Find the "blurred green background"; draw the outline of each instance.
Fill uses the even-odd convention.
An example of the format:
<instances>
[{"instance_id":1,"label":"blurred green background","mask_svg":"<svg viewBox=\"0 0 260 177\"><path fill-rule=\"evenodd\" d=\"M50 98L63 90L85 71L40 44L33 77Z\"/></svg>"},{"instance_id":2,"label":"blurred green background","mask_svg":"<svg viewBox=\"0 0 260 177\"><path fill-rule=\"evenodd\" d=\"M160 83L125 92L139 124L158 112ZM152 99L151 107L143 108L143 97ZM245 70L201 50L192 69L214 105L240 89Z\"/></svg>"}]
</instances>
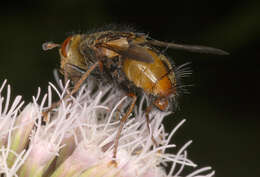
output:
<instances>
[{"instance_id":1,"label":"blurred green background","mask_svg":"<svg viewBox=\"0 0 260 177\"><path fill-rule=\"evenodd\" d=\"M59 58L57 50L45 52L41 49L42 43L48 41L61 42L70 34L79 32L83 33L90 29L112 23L121 24L132 24L137 30L150 34L153 38L166 41L172 41L190 44L198 44L211 46L224 49L232 54L228 56L219 56L195 54L171 50L167 52L177 64L192 62L193 75L188 82L195 85L189 89L191 94L183 96L180 102L180 109L176 116L166 119L169 130L182 119L186 117L187 121L177 133L174 140L179 146L191 139L195 140L189 149L189 157L195 162L202 166L211 165L216 171L216 177L260 177L259 165L260 149L259 141L260 137L259 125L260 121L259 108L260 44L260 1L256 0L249 1L208 1L204 0L190 1L111 1L101 0L61 1L55 0L35 1L31 0L21 1L10 1L1 3L0 18L0 82L7 78L12 87L12 95L23 95L25 101L29 102L40 86L45 93L49 81L53 81L53 69L59 67Z\"/></svg>"}]
</instances>

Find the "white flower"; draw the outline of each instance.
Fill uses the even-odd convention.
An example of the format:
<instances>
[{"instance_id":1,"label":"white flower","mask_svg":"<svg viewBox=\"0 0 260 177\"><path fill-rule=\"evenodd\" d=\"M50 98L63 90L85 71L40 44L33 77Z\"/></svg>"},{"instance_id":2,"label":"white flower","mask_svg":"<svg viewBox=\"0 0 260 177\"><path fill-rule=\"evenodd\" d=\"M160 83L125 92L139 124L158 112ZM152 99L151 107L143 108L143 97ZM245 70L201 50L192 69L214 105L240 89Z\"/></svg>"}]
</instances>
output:
<instances>
[{"instance_id":1,"label":"white flower","mask_svg":"<svg viewBox=\"0 0 260 177\"><path fill-rule=\"evenodd\" d=\"M190 141L180 148L177 145L169 143L177 129L184 123L184 120L177 125L173 129L171 133L166 133L162 122L164 117L171 112L161 112L154 110L149 114L151 121L150 126L151 130L148 130L145 119L145 113L142 109L146 99L142 98L139 104L135 108L125 125L120 137L119 142L116 159L112 159L113 153L115 136L118 130L119 120L127 109L129 105L129 99L116 89L102 86L97 87L90 82L86 86L82 87L76 96L62 101L60 105L49 113L47 123L42 122L42 114L53 102L52 97L53 91L62 99L67 92L68 83L63 87L61 83L61 92L51 83L47 94L40 102L40 89L32 104L28 104L18 116L22 104L18 96L9 110L6 107L2 108L4 103L2 93L4 86L0 87L0 133L1 137L0 142L0 172L5 176L27 176L31 177L35 176L70 177L88 177L92 176L99 177L152 177L185 176L189 177L196 176L213 176L214 172L208 167L195 170L193 173L187 174L183 173L183 169L188 168L193 169L197 165L187 158L187 147L192 143ZM178 154L173 154L167 153L166 150L171 148L178 148ZM8 88L7 100L4 105L9 104L10 90ZM152 142L151 131L159 147ZM166 173L165 166L169 169ZM20 144L19 148L13 148ZM11 163L9 157L13 157ZM111 163L116 160L116 164Z\"/></svg>"}]
</instances>

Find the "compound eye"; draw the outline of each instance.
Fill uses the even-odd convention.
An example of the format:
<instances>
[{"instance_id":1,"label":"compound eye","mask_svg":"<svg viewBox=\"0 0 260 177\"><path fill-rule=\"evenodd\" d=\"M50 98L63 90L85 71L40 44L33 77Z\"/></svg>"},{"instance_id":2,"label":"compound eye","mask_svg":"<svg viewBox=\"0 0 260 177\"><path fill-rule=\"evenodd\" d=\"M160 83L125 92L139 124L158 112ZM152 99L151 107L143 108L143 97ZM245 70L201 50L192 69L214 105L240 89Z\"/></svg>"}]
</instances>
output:
<instances>
[{"instance_id":1,"label":"compound eye","mask_svg":"<svg viewBox=\"0 0 260 177\"><path fill-rule=\"evenodd\" d=\"M61 48L61 52L64 57L67 57L68 52L70 47L71 41L72 36L69 37L62 43Z\"/></svg>"}]
</instances>

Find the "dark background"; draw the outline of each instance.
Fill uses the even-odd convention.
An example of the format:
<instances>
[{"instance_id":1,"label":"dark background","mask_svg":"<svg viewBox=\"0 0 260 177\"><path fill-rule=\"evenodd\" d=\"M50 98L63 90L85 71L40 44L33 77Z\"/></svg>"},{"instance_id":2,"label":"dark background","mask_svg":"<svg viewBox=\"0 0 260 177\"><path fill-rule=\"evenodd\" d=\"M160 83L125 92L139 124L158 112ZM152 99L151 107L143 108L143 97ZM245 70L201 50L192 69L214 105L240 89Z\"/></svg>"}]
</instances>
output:
<instances>
[{"instance_id":1,"label":"dark background","mask_svg":"<svg viewBox=\"0 0 260 177\"><path fill-rule=\"evenodd\" d=\"M39 85L45 92L49 81L53 81L52 69L59 67L59 58L57 50L45 52L41 49L42 43L48 41L62 42L70 33L84 32L95 27L111 23L134 25L139 31L148 33L155 39L193 44L201 44L220 48L230 52L231 56L221 56L205 55L169 50L168 53L177 64L192 62L193 75L188 82L194 84L190 89L191 94L183 96L180 102L180 110L176 116L167 119L169 130L184 117L188 120L173 138L179 146L191 139L195 140L189 149L189 157L195 162L202 166L211 165L216 171L216 177L242 177L246 176L255 177L260 175L259 164L260 134L259 127L259 91L260 37L260 1L256 0L249 1L208 1L204 0L190 1L100 1L90 1L86 0L78 1L67 0L63 1L52 0L38 1L28 0L17 2L13 1L1 3L0 12L0 56L0 82L7 78L12 87L12 95L22 95L27 103L36 92Z\"/></svg>"}]
</instances>

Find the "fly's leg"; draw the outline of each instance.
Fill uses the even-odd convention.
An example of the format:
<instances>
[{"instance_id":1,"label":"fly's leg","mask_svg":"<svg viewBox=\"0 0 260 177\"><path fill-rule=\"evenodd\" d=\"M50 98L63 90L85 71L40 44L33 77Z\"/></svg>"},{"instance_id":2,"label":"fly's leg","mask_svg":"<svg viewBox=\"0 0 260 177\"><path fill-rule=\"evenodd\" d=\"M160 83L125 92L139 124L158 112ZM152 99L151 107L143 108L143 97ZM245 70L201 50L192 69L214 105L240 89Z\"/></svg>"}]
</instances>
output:
<instances>
[{"instance_id":1,"label":"fly's leg","mask_svg":"<svg viewBox=\"0 0 260 177\"><path fill-rule=\"evenodd\" d=\"M130 114L134 108L137 98L135 94L129 94L129 96L133 99L131 104L127 112L120 121L119 127L116 136L114 143L113 156L112 164L115 166L117 166L116 159L117 153L119 142L120 136L123 129L123 127L128 118Z\"/></svg>"},{"instance_id":2,"label":"fly's leg","mask_svg":"<svg viewBox=\"0 0 260 177\"><path fill-rule=\"evenodd\" d=\"M67 98L71 95L72 95L78 91L80 87L90 74L96 67L100 65L100 61L98 61L92 65L86 72L87 73L84 73L80 79L75 85L73 89L70 93L70 95L66 95L67 97Z\"/></svg>"},{"instance_id":3,"label":"fly's leg","mask_svg":"<svg viewBox=\"0 0 260 177\"><path fill-rule=\"evenodd\" d=\"M153 103L154 107L155 106L162 111L165 111L167 108L169 104L168 100L164 97L160 97L156 99ZM146 110L146 120L148 129L150 130L150 126L148 125L150 125L149 114L151 110L152 106L149 106ZM153 134L152 133L152 131L150 131L152 135L151 135L152 140L156 147L160 146L159 145L154 138Z\"/></svg>"},{"instance_id":4,"label":"fly's leg","mask_svg":"<svg viewBox=\"0 0 260 177\"><path fill-rule=\"evenodd\" d=\"M92 65L81 77L75 85L72 91L66 95L63 99L58 101L58 102L53 103L44 113L43 111L43 119L46 123L48 120L48 114L51 110L60 105L62 101L67 99L72 95L78 91L80 87L84 82L90 74L96 67L100 65L100 61L98 61Z\"/></svg>"},{"instance_id":5,"label":"fly's leg","mask_svg":"<svg viewBox=\"0 0 260 177\"><path fill-rule=\"evenodd\" d=\"M148 130L151 135L151 139L156 147L158 146L158 144L153 135L153 133L151 129L150 128L150 123L149 114L152 108L152 104L151 106L149 106L146 108L145 115L147 127Z\"/></svg>"},{"instance_id":6,"label":"fly's leg","mask_svg":"<svg viewBox=\"0 0 260 177\"><path fill-rule=\"evenodd\" d=\"M123 101L118 107L117 109L116 116L115 120L119 120L120 119L120 115L122 115L122 112L120 111L123 105Z\"/></svg>"}]
</instances>

